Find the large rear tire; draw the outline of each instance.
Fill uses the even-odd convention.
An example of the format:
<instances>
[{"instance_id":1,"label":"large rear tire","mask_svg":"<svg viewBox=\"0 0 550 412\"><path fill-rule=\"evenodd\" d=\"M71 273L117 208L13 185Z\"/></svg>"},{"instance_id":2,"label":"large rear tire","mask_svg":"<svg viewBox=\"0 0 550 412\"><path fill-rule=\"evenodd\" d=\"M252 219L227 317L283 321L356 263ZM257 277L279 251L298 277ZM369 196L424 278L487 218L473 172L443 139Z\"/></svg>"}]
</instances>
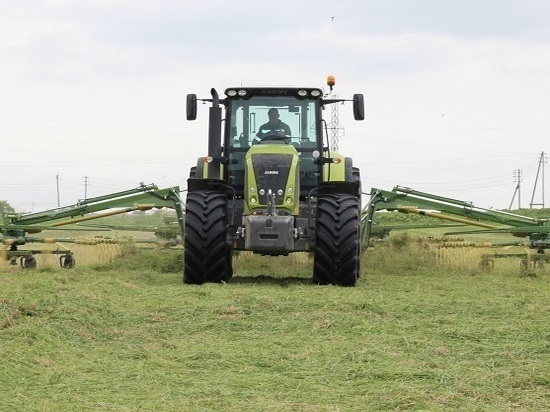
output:
<instances>
[{"instance_id":1,"label":"large rear tire","mask_svg":"<svg viewBox=\"0 0 550 412\"><path fill-rule=\"evenodd\" d=\"M227 197L224 193L208 190L201 190L188 193L186 204L185 235L184 268L183 282L189 284L202 284L208 282L220 282L229 280L232 275L231 252L226 243Z\"/></svg>"},{"instance_id":2,"label":"large rear tire","mask_svg":"<svg viewBox=\"0 0 550 412\"><path fill-rule=\"evenodd\" d=\"M332 284L342 286L355 286L359 275L360 251L360 218L359 201L357 197L349 194L328 194L318 197L316 227L316 242L314 256L314 265L313 282L317 284Z\"/></svg>"}]
</instances>

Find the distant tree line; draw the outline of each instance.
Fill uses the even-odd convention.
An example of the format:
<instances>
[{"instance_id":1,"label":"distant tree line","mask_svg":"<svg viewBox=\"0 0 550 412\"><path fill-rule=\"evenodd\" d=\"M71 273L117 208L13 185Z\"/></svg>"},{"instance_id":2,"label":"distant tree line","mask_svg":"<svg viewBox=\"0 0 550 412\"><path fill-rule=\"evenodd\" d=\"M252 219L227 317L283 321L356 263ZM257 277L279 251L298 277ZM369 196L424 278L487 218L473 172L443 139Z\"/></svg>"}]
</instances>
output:
<instances>
[{"instance_id":1,"label":"distant tree line","mask_svg":"<svg viewBox=\"0 0 550 412\"><path fill-rule=\"evenodd\" d=\"M15 213L15 209L6 201L0 200L0 214L11 213Z\"/></svg>"}]
</instances>

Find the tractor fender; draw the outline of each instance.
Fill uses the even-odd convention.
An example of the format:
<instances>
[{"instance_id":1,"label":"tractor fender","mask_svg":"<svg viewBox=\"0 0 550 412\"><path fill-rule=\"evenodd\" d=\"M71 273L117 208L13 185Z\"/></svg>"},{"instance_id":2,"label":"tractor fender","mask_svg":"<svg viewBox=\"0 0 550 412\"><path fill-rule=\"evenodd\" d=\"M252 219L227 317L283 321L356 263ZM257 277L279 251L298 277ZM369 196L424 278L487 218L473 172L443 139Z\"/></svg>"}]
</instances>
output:
<instances>
[{"instance_id":1,"label":"tractor fender","mask_svg":"<svg viewBox=\"0 0 550 412\"><path fill-rule=\"evenodd\" d=\"M348 181L350 182L342 181L332 181L328 182L326 181L320 183L318 190L318 195L332 194L343 193L348 194L359 197L360 193L360 182L356 181Z\"/></svg>"},{"instance_id":2,"label":"tractor fender","mask_svg":"<svg viewBox=\"0 0 550 412\"><path fill-rule=\"evenodd\" d=\"M226 181L219 179L210 179L192 178L187 179L187 191L192 192L202 190L207 190L216 191L224 193L229 197L233 197L234 193L234 189L226 183Z\"/></svg>"}]
</instances>

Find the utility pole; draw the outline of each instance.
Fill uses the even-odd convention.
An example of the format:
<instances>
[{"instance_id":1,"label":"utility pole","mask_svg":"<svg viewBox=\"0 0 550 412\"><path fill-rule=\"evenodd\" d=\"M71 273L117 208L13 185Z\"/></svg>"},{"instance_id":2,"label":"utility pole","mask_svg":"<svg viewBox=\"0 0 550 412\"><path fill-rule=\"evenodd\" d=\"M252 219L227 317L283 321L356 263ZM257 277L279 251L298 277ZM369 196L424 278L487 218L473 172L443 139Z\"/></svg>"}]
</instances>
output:
<instances>
[{"instance_id":1,"label":"utility pole","mask_svg":"<svg viewBox=\"0 0 550 412\"><path fill-rule=\"evenodd\" d=\"M522 171L521 169L518 169L514 170L514 182L517 183L512 199L510 203L509 210L513 209L512 208L512 205L514 201L516 194L518 195L518 209L521 209L521 192Z\"/></svg>"},{"instance_id":2,"label":"utility pole","mask_svg":"<svg viewBox=\"0 0 550 412\"><path fill-rule=\"evenodd\" d=\"M331 136L330 149L335 152L337 152L339 148L339 131L344 129L340 127L339 120L339 104L334 102L331 106L331 120L328 127L331 131ZM334 95L333 98L336 99L338 98L338 95Z\"/></svg>"},{"instance_id":3,"label":"utility pole","mask_svg":"<svg viewBox=\"0 0 550 412\"><path fill-rule=\"evenodd\" d=\"M59 174L56 175L56 176L57 198L57 206L60 207L60 201L59 184Z\"/></svg>"},{"instance_id":4,"label":"utility pole","mask_svg":"<svg viewBox=\"0 0 550 412\"><path fill-rule=\"evenodd\" d=\"M337 152L339 143L339 110L338 103L333 103L331 109L331 120L330 124L331 134L331 142L330 146L332 151ZM338 96L334 96L334 98L338 98Z\"/></svg>"},{"instance_id":5,"label":"utility pole","mask_svg":"<svg viewBox=\"0 0 550 412\"><path fill-rule=\"evenodd\" d=\"M88 176L85 176L84 179L84 200L87 200L88 182Z\"/></svg>"},{"instance_id":6,"label":"utility pole","mask_svg":"<svg viewBox=\"0 0 550 412\"><path fill-rule=\"evenodd\" d=\"M534 184L530 205L531 210L534 205L545 207L545 201L544 194L545 186L544 165L546 162L546 156L544 150L540 155L538 168ZM534 203L534 199L538 181L539 175L541 175L542 179L541 191L542 195L542 203Z\"/></svg>"}]
</instances>

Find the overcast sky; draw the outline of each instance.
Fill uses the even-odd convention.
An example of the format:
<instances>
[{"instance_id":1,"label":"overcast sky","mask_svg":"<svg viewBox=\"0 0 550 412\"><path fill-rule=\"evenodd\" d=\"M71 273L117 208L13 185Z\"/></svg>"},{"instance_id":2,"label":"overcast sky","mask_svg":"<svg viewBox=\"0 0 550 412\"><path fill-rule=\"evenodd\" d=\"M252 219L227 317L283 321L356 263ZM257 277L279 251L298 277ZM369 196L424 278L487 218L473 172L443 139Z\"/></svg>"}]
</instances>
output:
<instances>
[{"instance_id":1,"label":"overcast sky","mask_svg":"<svg viewBox=\"0 0 550 412\"><path fill-rule=\"evenodd\" d=\"M328 74L336 75L336 92L342 99L358 92L365 94L367 119L362 122L352 121L350 104L340 107L340 152L354 157L355 165L361 168L364 192L374 187L390 190L396 184L475 203L479 207L508 208L515 190L514 171L522 170L521 206L529 207L541 153L550 149L550 4L547 0L450 1L442 0L370 0L190 1L184 0L126 1L0 0L0 200L6 200L20 212L45 210L57 206L57 181L62 206L84 198L86 180L88 198L135 187L141 182L185 188L189 169L206 151L208 108L201 105L196 122L185 121L185 94L194 93L207 98L212 86L221 91L233 85L291 85L324 86ZM542 203L541 175L533 202Z\"/></svg>"}]
</instances>

